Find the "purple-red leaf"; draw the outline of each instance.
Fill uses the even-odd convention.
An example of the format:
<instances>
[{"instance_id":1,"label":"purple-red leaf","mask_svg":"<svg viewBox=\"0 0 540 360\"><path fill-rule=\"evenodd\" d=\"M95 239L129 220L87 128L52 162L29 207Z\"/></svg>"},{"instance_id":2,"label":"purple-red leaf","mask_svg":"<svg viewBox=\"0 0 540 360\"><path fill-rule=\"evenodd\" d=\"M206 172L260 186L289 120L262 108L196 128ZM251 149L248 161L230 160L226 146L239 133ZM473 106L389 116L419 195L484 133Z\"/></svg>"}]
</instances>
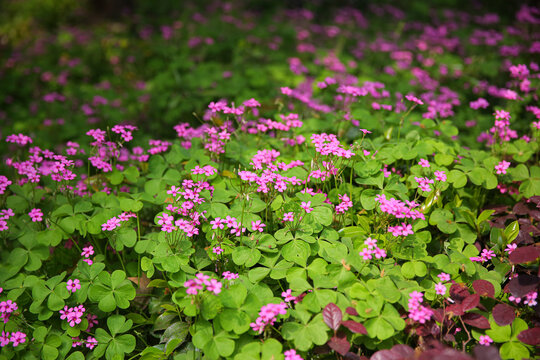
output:
<instances>
[{"instance_id":1,"label":"purple-red leaf","mask_svg":"<svg viewBox=\"0 0 540 360\"><path fill-rule=\"evenodd\" d=\"M536 261L536 259L540 257L540 248L533 246L528 246L522 247L516 249L509 255L509 259L511 263L515 264L519 264L524 263Z\"/></svg>"},{"instance_id":2,"label":"purple-red leaf","mask_svg":"<svg viewBox=\"0 0 540 360\"><path fill-rule=\"evenodd\" d=\"M480 295L476 294L472 294L465 298L462 303L463 311L467 311L473 309L477 307L480 301Z\"/></svg>"},{"instance_id":3,"label":"purple-red leaf","mask_svg":"<svg viewBox=\"0 0 540 360\"><path fill-rule=\"evenodd\" d=\"M464 314L463 308L461 304L460 303L456 303L451 305L450 305L446 308L446 312L448 313L452 313L454 317L455 316L460 316Z\"/></svg>"},{"instance_id":4,"label":"purple-red leaf","mask_svg":"<svg viewBox=\"0 0 540 360\"><path fill-rule=\"evenodd\" d=\"M508 288L509 290L514 297L523 297L530 292L535 290L540 282L540 278L535 275L522 274L515 278L509 281Z\"/></svg>"},{"instance_id":5,"label":"purple-red leaf","mask_svg":"<svg viewBox=\"0 0 540 360\"><path fill-rule=\"evenodd\" d=\"M349 350L351 345L350 344L346 337L340 337L334 336L327 342L328 346L338 353L342 355L346 355L347 354Z\"/></svg>"},{"instance_id":6,"label":"purple-red leaf","mask_svg":"<svg viewBox=\"0 0 540 360\"><path fill-rule=\"evenodd\" d=\"M414 350L410 347L402 344L398 344L393 346L390 350L381 350L376 352L369 360L402 360L411 358L414 354Z\"/></svg>"},{"instance_id":7,"label":"purple-red leaf","mask_svg":"<svg viewBox=\"0 0 540 360\"><path fill-rule=\"evenodd\" d=\"M349 329L351 331L355 333L360 333L366 335L367 335L367 331L364 325L358 322L351 320L346 320L348 321L343 321L342 324L343 325Z\"/></svg>"},{"instance_id":8,"label":"purple-red leaf","mask_svg":"<svg viewBox=\"0 0 540 360\"><path fill-rule=\"evenodd\" d=\"M487 318L479 314L470 312L466 314L462 317L463 321L467 324L481 329L488 329L491 327Z\"/></svg>"},{"instance_id":9,"label":"purple-red leaf","mask_svg":"<svg viewBox=\"0 0 540 360\"><path fill-rule=\"evenodd\" d=\"M478 280L475 280L472 285L476 293L481 296L487 296L493 298L495 293L495 291L494 287L492 283L486 280L480 280L482 279Z\"/></svg>"},{"instance_id":10,"label":"purple-red leaf","mask_svg":"<svg viewBox=\"0 0 540 360\"><path fill-rule=\"evenodd\" d=\"M467 297L470 293L467 287L464 285L458 283L451 285L449 293L452 299L458 302L460 302Z\"/></svg>"},{"instance_id":11,"label":"purple-red leaf","mask_svg":"<svg viewBox=\"0 0 540 360\"><path fill-rule=\"evenodd\" d=\"M346 309L346 313L353 316L357 316L359 315L356 309L352 307L347 307Z\"/></svg>"},{"instance_id":12,"label":"purple-red leaf","mask_svg":"<svg viewBox=\"0 0 540 360\"><path fill-rule=\"evenodd\" d=\"M494 307L492 311L493 317L498 326L503 326L508 325L512 323L515 318L515 313L514 308L508 305L504 304L499 304Z\"/></svg>"},{"instance_id":13,"label":"purple-red leaf","mask_svg":"<svg viewBox=\"0 0 540 360\"><path fill-rule=\"evenodd\" d=\"M495 346L475 345L473 352L474 350L475 359L478 360L500 360L501 358L499 354L499 349Z\"/></svg>"},{"instance_id":14,"label":"purple-red leaf","mask_svg":"<svg viewBox=\"0 0 540 360\"><path fill-rule=\"evenodd\" d=\"M540 345L540 327L533 327L535 328L528 329L523 331L518 334L517 338L522 342L526 344L534 346L539 345Z\"/></svg>"},{"instance_id":15,"label":"purple-red leaf","mask_svg":"<svg viewBox=\"0 0 540 360\"><path fill-rule=\"evenodd\" d=\"M337 305L333 303L329 303L329 304L325 306L322 313L324 322L332 329L336 332L338 330L341 324L342 318L342 314L341 310Z\"/></svg>"}]
</instances>

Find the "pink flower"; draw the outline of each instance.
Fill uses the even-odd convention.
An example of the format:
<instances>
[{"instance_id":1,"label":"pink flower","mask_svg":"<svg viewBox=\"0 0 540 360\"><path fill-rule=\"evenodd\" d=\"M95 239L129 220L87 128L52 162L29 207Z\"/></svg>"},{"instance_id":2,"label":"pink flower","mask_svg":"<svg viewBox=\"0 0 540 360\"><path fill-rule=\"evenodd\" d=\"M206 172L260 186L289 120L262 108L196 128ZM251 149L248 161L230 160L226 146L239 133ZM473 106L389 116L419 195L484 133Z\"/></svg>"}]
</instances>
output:
<instances>
[{"instance_id":1,"label":"pink flower","mask_svg":"<svg viewBox=\"0 0 540 360\"><path fill-rule=\"evenodd\" d=\"M225 251L219 246L215 246L217 247L213 247L212 252L218 255L219 255Z\"/></svg>"},{"instance_id":2,"label":"pink flower","mask_svg":"<svg viewBox=\"0 0 540 360\"><path fill-rule=\"evenodd\" d=\"M252 225L253 231L256 231L263 232L263 229L266 225L259 220L255 221L252 221Z\"/></svg>"},{"instance_id":3,"label":"pink flower","mask_svg":"<svg viewBox=\"0 0 540 360\"><path fill-rule=\"evenodd\" d=\"M288 222L293 222L294 220L294 213L292 212L288 212L284 214L283 221L285 222L290 221Z\"/></svg>"},{"instance_id":4,"label":"pink flower","mask_svg":"<svg viewBox=\"0 0 540 360\"><path fill-rule=\"evenodd\" d=\"M296 297L291 295L292 291L293 290L289 289L283 292L282 292L281 296L283 297L285 302L290 302L295 300L296 298Z\"/></svg>"},{"instance_id":5,"label":"pink flower","mask_svg":"<svg viewBox=\"0 0 540 360\"><path fill-rule=\"evenodd\" d=\"M28 214L33 222L38 222L42 221L43 214L41 210L37 208L33 208Z\"/></svg>"},{"instance_id":6,"label":"pink flower","mask_svg":"<svg viewBox=\"0 0 540 360\"><path fill-rule=\"evenodd\" d=\"M221 275L227 280L233 280L238 278L239 276L238 274L230 272L231 271L226 271Z\"/></svg>"},{"instance_id":7,"label":"pink flower","mask_svg":"<svg viewBox=\"0 0 540 360\"><path fill-rule=\"evenodd\" d=\"M210 279L209 283L206 285L206 289L209 291L214 292L215 295L219 294L221 291L222 286L223 284L217 280L215 279Z\"/></svg>"},{"instance_id":8,"label":"pink flower","mask_svg":"<svg viewBox=\"0 0 540 360\"><path fill-rule=\"evenodd\" d=\"M374 248L377 246L377 240L369 237L364 241L364 244L368 246L369 249L373 249Z\"/></svg>"},{"instance_id":9,"label":"pink flower","mask_svg":"<svg viewBox=\"0 0 540 360\"><path fill-rule=\"evenodd\" d=\"M437 275L441 281L450 281L451 278L450 275L443 272L438 275Z\"/></svg>"},{"instance_id":10,"label":"pink flower","mask_svg":"<svg viewBox=\"0 0 540 360\"><path fill-rule=\"evenodd\" d=\"M423 105L424 104L422 100L419 99L413 95L406 95L405 98L409 101L413 102L419 105Z\"/></svg>"},{"instance_id":11,"label":"pink flower","mask_svg":"<svg viewBox=\"0 0 540 360\"><path fill-rule=\"evenodd\" d=\"M447 177L444 171L436 171L434 172L435 178L436 180L442 182L446 182L447 178Z\"/></svg>"},{"instance_id":12,"label":"pink flower","mask_svg":"<svg viewBox=\"0 0 540 360\"><path fill-rule=\"evenodd\" d=\"M372 250L368 249L369 248L365 248L358 254L363 257L363 260L368 260L372 259Z\"/></svg>"},{"instance_id":13,"label":"pink flower","mask_svg":"<svg viewBox=\"0 0 540 360\"><path fill-rule=\"evenodd\" d=\"M26 334L19 331L12 333L11 336L10 340L13 346L13 347L17 347L20 344L25 342L26 340Z\"/></svg>"},{"instance_id":14,"label":"pink flower","mask_svg":"<svg viewBox=\"0 0 540 360\"><path fill-rule=\"evenodd\" d=\"M480 345L489 346L494 341L487 335L481 335L479 338L479 343Z\"/></svg>"},{"instance_id":15,"label":"pink flower","mask_svg":"<svg viewBox=\"0 0 540 360\"><path fill-rule=\"evenodd\" d=\"M517 244L513 243L507 245L505 250L504 251L508 253L509 254L510 254L517 248Z\"/></svg>"},{"instance_id":16,"label":"pink flower","mask_svg":"<svg viewBox=\"0 0 540 360\"><path fill-rule=\"evenodd\" d=\"M289 350L284 352L284 360L303 360L303 358L295 352L297 351L293 349L291 349Z\"/></svg>"},{"instance_id":17,"label":"pink flower","mask_svg":"<svg viewBox=\"0 0 540 360\"><path fill-rule=\"evenodd\" d=\"M442 295L444 296L446 292L446 288L445 285L440 282L439 283L435 285L435 290L437 295Z\"/></svg>"},{"instance_id":18,"label":"pink flower","mask_svg":"<svg viewBox=\"0 0 540 360\"><path fill-rule=\"evenodd\" d=\"M94 337L88 337L86 341L86 345L85 346L91 350L96 346L97 346L98 342Z\"/></svg>"},{"instance_id":19,"label":"pink flower","mask_svg":"<svg viewBox=\"0 0 540 360\"><path fill-rule=\"evenodd\" d=\"M508 173L505 171L510 167L511 163L504 160L495 165L495 169L497 174L504 174Z\"/></svg>"},{"instance_id":20,"label":"pink flower","mask_svg":"<svg viewBox=\"0 0 540 360\"><path fill-rule=\"evenodd\" d=\"M82 250L81 256L88 258L92 255L94 254L93 246L87 246L89 247L84 247Z\"/></svg>"},{"instance_id":21,"label":"pink flower","mask_svg":"<svg viewBox=\"0 0 540 360\"><path fill-rule=\"evenodd\" d=\"M309 207L311 206L311 201L307 201L309 202L302 202L301 205L301 207L307 212L305 213L309 213L313 211L313 208Z\"/></svg>"},{"instance_id":22,"label":"pink flower","mask_svg":"<svg viewBox=\"0 0 540 360\"><path fill-rule=\"evenodd\" d=\"M418 164L424 168L429 168L430 166L430 164L428 160L424 159L420 159L419 163Z\"/></svg>"},{"instance_id":23,"label":"pink flower","mask_svg":"<svg viewBox=\"0 0 540 360\"><path fill-rule=\"evenodd\" d=\"M80 281L77 279L73 280L69 279L66 286L68 291L75 292L79 289L81 289Z\"/></svg>"}]
</instances>

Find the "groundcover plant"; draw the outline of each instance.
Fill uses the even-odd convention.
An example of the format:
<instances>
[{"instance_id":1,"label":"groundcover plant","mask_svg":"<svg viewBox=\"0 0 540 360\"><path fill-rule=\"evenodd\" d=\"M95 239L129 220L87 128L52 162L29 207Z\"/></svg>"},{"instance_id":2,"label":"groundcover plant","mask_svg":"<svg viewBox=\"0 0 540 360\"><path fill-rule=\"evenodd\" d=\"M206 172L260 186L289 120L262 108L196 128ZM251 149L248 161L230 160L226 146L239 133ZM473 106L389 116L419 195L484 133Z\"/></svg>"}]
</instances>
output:
<instances>
[{"instance_id":1,"label":"groundcover plant","mask_svg":"<svg viewBox=\"0 0 540 360\"><path fill-rule=\"evenodd\" d=\"M284 8L273 3L223 2L184 5L135 1L117 18L97 19L89 3L62 1L7 1L1 28L0 83L1 152L0 193L0 359L288 359L535 359L540 342L539 291L540 153L540 8L524 4L460 3L446 9L423 1L393 5L381 1L356 8L317 3L301 8Z\"/></svg>"}]
</instances>

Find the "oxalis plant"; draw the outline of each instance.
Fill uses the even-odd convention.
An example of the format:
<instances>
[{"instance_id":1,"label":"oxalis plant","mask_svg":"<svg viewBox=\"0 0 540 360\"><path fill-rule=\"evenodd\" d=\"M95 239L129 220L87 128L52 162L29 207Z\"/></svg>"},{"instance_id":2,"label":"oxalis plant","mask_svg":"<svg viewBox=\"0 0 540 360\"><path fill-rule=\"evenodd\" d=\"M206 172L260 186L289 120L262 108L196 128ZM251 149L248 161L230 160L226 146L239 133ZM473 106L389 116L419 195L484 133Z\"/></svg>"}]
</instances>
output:
<instances>
[{"instance_id":1,"label":"oxalis plant","mask_svg":"<svg viewBox=\"0 0 540 360\"><path fill-rule=\"evenodd\" d=\"M529 58L540 51L534 36L540 9L526 6L516 9L514 27L503 28L499 14L446 11L441 26L407 20L407 15L395 6L375 5L364 13L354 9L335 8L333 21L318 23L311 10L274 10L283 27L270 39L264 38L268 19L261 15L259 24L239 7L220 3L203 14L187 9L193 24L161 25L159 33L144 25L136 38L121 27L132 46L120 46L108 59L113 73L90 89L81 75L91 75L95 60L81 44L98 44L73 30L62 30L82 38L59 37L45 45L43 59L23 60L12 53L0 75L23 82L35 72L40 74L34 96L46 116L60 116L68 107L74 114L64 133L54 133L48 123L11 123L2 129L3 166L0 178L0 359L259 359L263 360L340 359L527 359L537 357L540 334L538 311L540 210L540 109L537 105L540 67ZM148 64L149 93L142 79L133 79L133 63L150 52L158 63L168 56L191 63L208 72L217 45L232 50L250 80L243 92L224 99L211 74L195 82L179 66L176 75L186 75L185 91L208 91L205 106L196 110L197 123L183 122L166 128L170 135L148 140L148 124L135 113L151 114L151 108L137 107L151 99L152 88L168 89L170 68L155 76ZM236 27L232 34L251 32L262 39L252 45L275 51L262 66L267 80L250 71L254 58L242 58L243 50L232 42L216 42L222 30L203 25L207 22ZM133 87L123 101L115 99L106 80ZM82 58L50 61L60 46ZM389 40L366 38L354 30L383 31ZM11 105L1 116L16 118L22 107ZM277 40L294 34L295 50ZM401 24L397 29L382 25L389 16ZM249 92L263 86L266 94L252 98ZM37 50L26 43L19 50L31 55ZM120 120L119 111L134 115L134 121ZM238 85L232 72L219 77ZM388 64L384 71L377 68L383 54ZM1 85L7 95L17 91ZM45 66L36 71L32 60Z\"/></svg>"}]
</instances>

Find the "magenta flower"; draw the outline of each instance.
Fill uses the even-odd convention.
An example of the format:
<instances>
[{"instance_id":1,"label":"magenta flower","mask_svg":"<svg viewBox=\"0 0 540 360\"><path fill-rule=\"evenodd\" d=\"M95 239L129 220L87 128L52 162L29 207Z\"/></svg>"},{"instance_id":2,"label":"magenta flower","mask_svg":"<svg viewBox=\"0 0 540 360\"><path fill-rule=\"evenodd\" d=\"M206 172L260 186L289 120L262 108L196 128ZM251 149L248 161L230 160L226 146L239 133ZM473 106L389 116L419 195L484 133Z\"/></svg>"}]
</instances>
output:
<instances>
[{"instance_id":1,"label":"magenta flower","mask_svg":"<svg viewBox=\"0 0 540 360\"><path fill-rule=\"evenodd\" d=\"M420 159L419 163L418 164L424 168L429 168L430 166L430 164L428 160L424 159Z\"/></svg>"},{"instance_id":2,"label":"magenta flower","mask_svg":"<svg viewBox=\"0 0 540 360\"><path fill-rule=\"evenodd\" d=\"M12 333L11 336L10 340L13 346L13 347L17 347L20 344L26 342L26 334L19 331Z\"/></svg>"},{"instance_id":3,"label":"magenta flower","mask_svg":"<svg viewBox=\"0 0 540 360\"><path fill-rule=\"evenodd\" d=\"M368 249L369 248L364 248L359 254L361 257L362 255L363 260L368 260L372 259L372 250Z\"/></svg>"},{"instance_id":4,"label":"magenta flower","mask_svg":"<svg viewBox=\"0 0 540 360\"><path fill-rule=\"evenodd\" d=\"M88 337L86 341L86 342L85 346L91 350L96 346L97 346L98 342L94 337Z\"/></svg>"},{"instance_id":5,"label":"magenta flower","mask_svg":"<svg viewBox=\"0 0 540 360\"><path fill-rule=\"evenodd\" d=\"M284 360L303 360L303 358L295 352L297 351L293 349L291 349L284 352Z\"/></svg>"},{"instance_id":6,"label":"magenta flower","mask_svg":"<svg viewBox=\"0 0 540 360\"><path fill-rule=\"evenodd\" d=\"M505 250L504 251L508 253L509 254L510 254L517 248L517 244L513 243L507 245Z\"/></svg>"},{"instance_id":7,"label":"magenta flower","mask_svg":"<svg viewBox=\"0 0 540 360\"><path fill-rule=\"evenodd\" d=\"M217 247L213 247L212 251L217 255L219 255L225 251L219 246L215 246Z\"/></svg>"},{"instance_id":8,"label":"magenta flower","mask_svg":"<svg viewBox=\"0 0 540 360\"><path fill-rule=\"evenodd\" d=\"M256 231L263 232L263 229L266 225L259 220L255 221L252 221L252 225L253 231Z\"/></svg>"},{"instance_id":9,"label":"magenta flower","mask_svg":"<svg viewBox=\"0 0 540 360\"><path fill-rule=\"evenodd\" d=\"M413 95L406 95L405 98L409 101L413 102L419 105L423 105L424 104L422 100L419 99Z\"/></svg>"},{"instance_id":10,"label":"magenta flower","mask_svg":"<svg viewBox=\"0 0 540 360\"><path fill-rule=\"evenodd\" d=\"M285 222L289 221L287 222L293 222L294 220L294 213L292 212L288 212L284 214L283 221Z\"/></svg>"},{"instance_id":11,"label":"magenta flower","mask_svg":"<svg viewBox=\"0 0 540 360\"><path fill-rule=\"evenodd\" d=\"M450 275L443 272L438 275L437 275L441 281L450 281L451 278Z\"/></svg>"},{"instance_id":12,"label":"magenta flower","mask_svg":"<svg viewBox=\"0 0 540 360\"><path fill-rule=\"evenodd\" d=\"M80 281L77 279L73 280L69 279L66 286L68 291L75 292L79 289L81 289Z\"/></svg>"},{"instance_id":13,"label":"magenta flower","mask_svg":"<svg viewBox=\"0 0 540 360\"><path fill-rule=\"evenodd\" d=\"M231 271L226 271L221 275L223 276L225 280L233 280L238 278L239 276L238 274L230 272Z\"/></svg>"},{"instance_id":14,"label":"magenta flower","mask_svg":"<svg viewBox=\"0 0 540 360\"><path fill-rule=\"evenodd\" d=\"M84 247L82 250L81 256L88 258L92 255L94 254L93 246L87 246L89 247Z\"/></svg>"},{"instance_id":15,"label":"magenta flower","mask_svg":"<svg viewBox=\"0 0 540 360\"><path fill-rule=\"evenodd\" d=\"M495 169L497 174L504 174L508 173L505 171L510 167L511 163L504 160L495 165Z\"/></svg>"},{"instance_id":16,"label":"magenta flower","mask_svg":"<svg viewBox=\"0 0 540 360\"><path fill-rule=\"evenodd\" d=\"M447 177L444 171L436 171L434 172L435 178L436 180L442 182L446 182L447 178Z\"/></svg>"},{"instance_id":17,"label":"magenta flower","mask_svg":"<svg viewBox=\"0 0 540 360\"><path fill-rule=\"evenodd\" d=\"M41 210L42 209L34 208L28 214L33 222L41 222L42 220L43 214Z\"/></svg>"},{"instance_id":18,"label":"magenta flower","mask_svg":"<svg viewBox=\"0 0 540 360\"><path fill-rule=\"evenodd\" d=\"M481 335L479 339L479 343L480 345L489 346L494 341L487 335Z\"/></svg>"},{"instance_id":19,"label":"magenta flower","mask_svg":"<svg viewBox=\"0 0 540 360\"><path fill-rule=\"evenodd\" d=\"M311 201L307 201L309 202L302 202L301 205L301 207L307 212L305 213L309 213L313 211L313 208L309 207L311 206Z\"/></svg>"},{"instance_id":20,"label":"magenta flower","mask_svg":"<svg viewBox=\"0 0 540 360\"><path fill-rule=\"evenodd\" d=\"M435 285L435 290L437 295L442 295L444 296L446 292L446 288L445 285L440 282L439 283Z\"/></svg>"}]
</instances>

